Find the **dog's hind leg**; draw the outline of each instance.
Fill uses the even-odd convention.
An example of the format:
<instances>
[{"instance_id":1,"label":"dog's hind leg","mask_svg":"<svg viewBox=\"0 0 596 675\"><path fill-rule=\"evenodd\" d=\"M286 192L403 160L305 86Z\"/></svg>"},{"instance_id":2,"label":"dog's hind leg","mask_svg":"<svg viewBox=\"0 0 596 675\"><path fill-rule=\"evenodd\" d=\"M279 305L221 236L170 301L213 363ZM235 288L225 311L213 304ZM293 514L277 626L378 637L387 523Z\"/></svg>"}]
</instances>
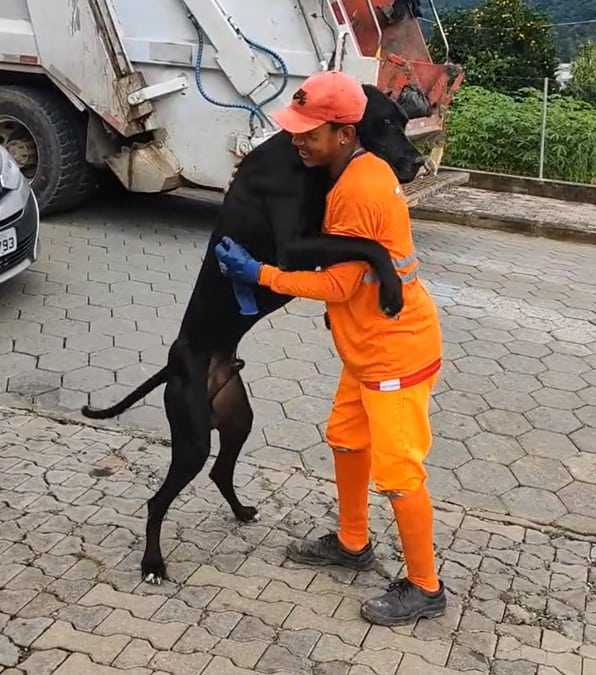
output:
<instances>
[{"instance_id":1,"label":"dog's hind leg","mask_svg":"<svg viewBox=\"0 0 596 675\"><path fill-rule=\"evenodd\" d=\"M176 497L200 472L209 456L210 443L209 410L209 401L207 393L207 363L193 364L183 375L177 374L170 376L164 394L165 407L171 430L171 462L166 478L157 492L148 502L148 516L146 528L146 546L141 565L143 578L150 583L160 584L162 579L166 578L166 569L160 546L161 526L168 509Z\"/></svg>"},{"instance_id":2,"label":"dog's hind leg","mask_svg":"<svg viewBox=\"0 0 596 675\"><path fill-rule=\"evenodd\" d=\"M254 416L244 384L238 372L220 389L212 402L213 425L218 429L220 441L220 450L216 460L210 472L210 476L230 506L236 518L243 523L258 520L258 512L254 507L242 505L236 494L233 482L234 470L238 456L251 430Z\"/></svg>"}]
</instances>

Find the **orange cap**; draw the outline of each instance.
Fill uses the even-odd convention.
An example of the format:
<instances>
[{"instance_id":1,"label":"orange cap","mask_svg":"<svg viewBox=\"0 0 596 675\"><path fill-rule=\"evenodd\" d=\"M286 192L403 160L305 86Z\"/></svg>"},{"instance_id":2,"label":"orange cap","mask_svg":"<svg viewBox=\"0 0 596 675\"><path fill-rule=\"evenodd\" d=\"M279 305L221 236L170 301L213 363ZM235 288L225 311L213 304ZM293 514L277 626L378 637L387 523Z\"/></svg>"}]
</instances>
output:
<instances>
[{"instance_id":1,"label":"orange cap","mask_svg":"<svg viewBox=\"0 0 596 675\"><path fill-rule=\"evenodd\" d=\"M309 77L295 93L290 107L270 113L271 118L283 129L291 134L306 133L326 123L331 122L349 124L354 124L362 120L368 101L361 84L355 79L339 71L325 71Z\"/></svg>"}]
</instances>

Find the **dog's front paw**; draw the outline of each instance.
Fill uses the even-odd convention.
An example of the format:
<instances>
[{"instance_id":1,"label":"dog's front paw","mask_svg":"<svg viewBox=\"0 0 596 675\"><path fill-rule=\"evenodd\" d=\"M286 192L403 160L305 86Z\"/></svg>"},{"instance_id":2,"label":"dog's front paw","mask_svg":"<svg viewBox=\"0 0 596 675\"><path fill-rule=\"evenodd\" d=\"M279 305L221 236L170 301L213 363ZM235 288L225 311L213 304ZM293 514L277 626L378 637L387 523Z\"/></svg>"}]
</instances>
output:
<instances>
[{"instance_id":1,"label":"dog's front paw","mask_svg":"<svg viewBox=\"0 0 596 675\"><path fill-rule=\"evenodd\" d=\"M379 294L379 302L381 311L387 316L392 318L397 316L403 310L403 293L401 283L399 283L394 287L388 288L381 287Z\"/></svg>"},{"instance_id":2,"label":"dog's front paw","mask_svg":"<svg viewBox=\"0 0 596 675\"><path fill-rule=\"evenodd\" d=\"M162 581L166 579L166 566L162 559L154 561L143 560L141 565L142 577L145 582L154 585L161 585Z\"/></svg>"},{"instance_id":3,"label":"dog's front paw","mask_svg":"<svg viewBox=\"0 0 596 675\"><path fill-rule=\"evenodd\" d=\"M258 511L255 507L249 506L241 506L235 513L236 518L241 522L247 523L251 522L255 522L259 520L259 515Z\"/></svg>"}]
</instances>

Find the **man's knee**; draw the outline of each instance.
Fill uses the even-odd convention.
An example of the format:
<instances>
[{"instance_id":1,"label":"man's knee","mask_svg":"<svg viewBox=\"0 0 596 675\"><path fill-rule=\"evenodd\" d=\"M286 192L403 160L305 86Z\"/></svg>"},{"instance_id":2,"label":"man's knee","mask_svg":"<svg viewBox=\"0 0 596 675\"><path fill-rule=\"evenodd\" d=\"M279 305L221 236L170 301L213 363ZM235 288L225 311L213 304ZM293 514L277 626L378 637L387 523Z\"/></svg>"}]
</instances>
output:
<instances>
[{"instance_id":1,"label":"man's knee","mask_svg":"<svg viewBox=\"0 0 596 675\"><path fill-rule=\"evenodd\" d=\"M402 462L395 462L390 460L385 462L379 462L376 457L372 462L371 477L374 485L377 492L385 495L391 499L405 497L421 489L427 480L428 475L422 463L414 461Z\"/></svg>"},{"instance_id":2,"label":"man's knee","mask_svg":"<svg viewBox=\"0 0 596 675\"><path fill-rule=\"evenodd\" d=\"M339 425L336 427L328 426L326 432L326 444L334 451L342 452L346 451L355 452L361 451L370 447L370 437L366 428L358 427L350 428L350 425Z\"/></svg>"},{"instance_id":3,"label":"man's knee","mask_svg":"<svg viewBox=\"0 0 596 675\"><path fill-rule=\"evenodd\" d=\"M342 455L351 455L356 454L368 452L368 448L353 448L341 447L330 445L331 448L334 454L336 453Z\"/></svg>"},{"instance_id":4,"label":"man's knee","mask_svg":"<svg viewBox=\"0 0 596 675\"><path fill-rule=\"evenodd\" d=\"M407 488L403 489L381 489L375 482L375 486L378 493L386 497L391 501L399 499L405 499L410 495L419 491L425 485L425 481L419 480L410 482Z\"/></svg>"},{"instance_id":5,"label":"man's knee","mask_svg":"<svg viewBox=\"0 0 596 675\"><path fill-rule=\"evenodd\" d=\"M345 414L348 411L341 411L341 415L336 411L332 413L328 422L326 430L326 442L333 449L346 449L356 451L370 447L370 435L366 418L364 415L360 415L355 409L352 416Z\"/></svg>"}]
</instances>

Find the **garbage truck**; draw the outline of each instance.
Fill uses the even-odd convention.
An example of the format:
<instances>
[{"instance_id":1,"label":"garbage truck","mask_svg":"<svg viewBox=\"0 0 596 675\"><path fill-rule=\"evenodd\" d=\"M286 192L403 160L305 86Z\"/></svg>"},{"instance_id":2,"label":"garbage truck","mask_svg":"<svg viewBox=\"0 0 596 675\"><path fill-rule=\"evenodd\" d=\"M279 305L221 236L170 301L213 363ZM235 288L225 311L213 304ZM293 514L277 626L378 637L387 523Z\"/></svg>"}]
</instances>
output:
<instances>
[{"instance_id":1,"label":"garbage truck","mask_svg":"<svg viewBox=\"0 0 596 675\"><path fill-rule=\"evenodd\" d=\"M439 167L444 140L445 120L451 99L464 78L460 67L448 61L448 41L444 63L432 63L420 25L420 0L142 0L0 0L0 143L11 153L34 190L42 215L81 206L107 174L116 185L133 192L153 193L192 189L206 198L221 198L239 158L277 131L267 113L289 103L300 82L315 72L329 69L342 70L361 81L378 85L405 108L409 116L407 136L428 142L430 166ZM411 201L455 182L465 182L464 173L431 171L412 182L408 195ZM433 0L428 1L440 26Z\"/></svg>"}]
</instances>

